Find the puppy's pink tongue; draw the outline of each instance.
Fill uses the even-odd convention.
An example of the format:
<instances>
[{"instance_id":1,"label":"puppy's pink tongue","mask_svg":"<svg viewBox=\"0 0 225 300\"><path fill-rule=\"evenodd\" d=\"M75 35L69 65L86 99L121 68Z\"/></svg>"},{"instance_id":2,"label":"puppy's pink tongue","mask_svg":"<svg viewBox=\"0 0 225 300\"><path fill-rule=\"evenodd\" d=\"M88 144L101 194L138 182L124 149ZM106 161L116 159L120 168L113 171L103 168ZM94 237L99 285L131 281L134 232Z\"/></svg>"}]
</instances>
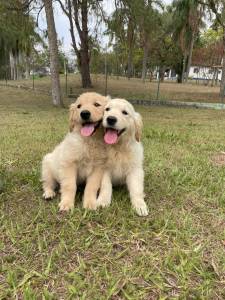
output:
<instances>
[{"instance_id":1,"label":"puppy's pink tongue","mask_svg":"<svg viewBox=\"0 0 225 300\"><path fill-rule=\"evenodd\" d=\"M95 126L94 128L94 124L85 124L81 129L81 135L86 137L88 136L92 136L90 135L94 132Z\"/></svg>"},{"instance_id":2,"label":"puppy's pink tongue","mask_svg":"<svg viewBox=\"0 0 225 300\"><path fill-rule=\"evenodd\" d=\"M116 130L111 129L107 129L107 130L104 136L104 140L106 144L114 144L116 143L118 139L118 135Z\"/></svg>"}]
</instances>

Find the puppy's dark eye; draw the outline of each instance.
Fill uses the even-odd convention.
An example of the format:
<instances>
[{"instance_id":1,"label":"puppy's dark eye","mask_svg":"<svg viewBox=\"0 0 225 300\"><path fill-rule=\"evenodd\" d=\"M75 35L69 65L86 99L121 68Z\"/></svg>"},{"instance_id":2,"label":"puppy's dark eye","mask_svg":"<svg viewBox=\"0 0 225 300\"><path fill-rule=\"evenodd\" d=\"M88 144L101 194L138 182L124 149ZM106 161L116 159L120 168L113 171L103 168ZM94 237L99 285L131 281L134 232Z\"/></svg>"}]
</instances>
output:
<instances>
[{"instance_id":1,"label":"puppy's dark eye","mask_svg":"<svg viewBox=\"0 0 225 300\"><path fill-rule=\"evenodd\" d=\"M128 115L127 111L123 110L122 112L124 115Z\"/></svg>"},{"instance_id":2,"label":"puppy's dark eye","mask_svg":"<svg viewBox=\"0 0 225 300\"><path fill-rule=\"evenodd\" d=\"M97 107L102 106L98 103L96 102L95 101L94 106Z\"/></svg>"},{"instance_id":3,"label":"puppy's dark eye","mask_svg":"<svg viewBox=\"0 0 225 300\"><path fill-rule=\"evenodd\" d=\"M105 109L105 111L109 111L111 109L109 107Z\"/></svg>"},{"instance_id":4,"label":"puppy's dark eye","mask_svg":"<svg viewBox=\"0 0 225 300\"><path fill-rule=\"evenodd\" d=\"M78 109L81 108L81 104L78 104L77 107Z\"/></svg>"}]
</instances>

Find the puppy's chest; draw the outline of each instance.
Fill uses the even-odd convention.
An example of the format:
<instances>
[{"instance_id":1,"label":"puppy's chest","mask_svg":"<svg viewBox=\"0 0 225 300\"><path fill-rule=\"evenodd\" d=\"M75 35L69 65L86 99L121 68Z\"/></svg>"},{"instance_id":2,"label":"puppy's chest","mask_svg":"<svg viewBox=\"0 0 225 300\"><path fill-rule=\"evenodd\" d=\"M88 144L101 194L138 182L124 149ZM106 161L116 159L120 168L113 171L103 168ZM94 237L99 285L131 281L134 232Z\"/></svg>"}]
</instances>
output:
<instances>
[{"instance_id":1,"label":"puppy's chest","mask_svg":"<svg viewBox=\"0 0 225 300\"><path fill-rule=\"evenodd\" d=\"M132 154L131 152L127 152L117 151L113 150L115 151L109 151L108 154L107 166L108 166L112 173L119 174L125 173L130 170L132 159L133 159Z\"/></svg>"},{"instance_id":2,"label":"puppy's chest","mask_svg":"<svg viewBox=\"0 0 225 300\"><path fill-rule=\"evenodd\" d=\"M94 145L87 147L83 149L82 158L77 162L78 172L78 181L82 182L86 180L86 179L94 170L97 167L103 168L107 162L107 158L106 151L103 151L104 148L99 144L99 145L94 144Z\"/></svg>"},{"instance_id":3,"label":"puppy's chest","mask_svg":"<svg viewBox=\"0 0 225 300\"><path fill-rule=\"evenodd\" d=\"M107 159L107 154L104 147L104 144L99 142L100 143L96 143L96 142L94 143L89 143L87 147L84 147L82 155L82 159L79 163L80 166L85 168L86 167L90 165L95 166L101 165L106 163Z\"/></svg>"}]
</instances>

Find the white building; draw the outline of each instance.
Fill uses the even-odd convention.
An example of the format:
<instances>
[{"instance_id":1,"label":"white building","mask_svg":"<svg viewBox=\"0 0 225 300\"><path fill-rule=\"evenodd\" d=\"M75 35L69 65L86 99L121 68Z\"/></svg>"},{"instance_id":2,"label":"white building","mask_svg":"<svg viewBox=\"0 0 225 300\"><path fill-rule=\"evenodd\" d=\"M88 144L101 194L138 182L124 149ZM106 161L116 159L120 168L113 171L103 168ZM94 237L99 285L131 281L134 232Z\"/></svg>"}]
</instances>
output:
<instances>
[{"instance_id":1,"label":"white building","mask_svg":"<svg viewBox=\"0 0 225 300\"><path fill-rule=\"evenodd\" d=\"M210 67L204 66L191 66L190 69L189 75L189 79L200 80L209 80L218 79L220 82L222 74L222 70L221 66L214 66Z\"/></svg>"}]
</instances>

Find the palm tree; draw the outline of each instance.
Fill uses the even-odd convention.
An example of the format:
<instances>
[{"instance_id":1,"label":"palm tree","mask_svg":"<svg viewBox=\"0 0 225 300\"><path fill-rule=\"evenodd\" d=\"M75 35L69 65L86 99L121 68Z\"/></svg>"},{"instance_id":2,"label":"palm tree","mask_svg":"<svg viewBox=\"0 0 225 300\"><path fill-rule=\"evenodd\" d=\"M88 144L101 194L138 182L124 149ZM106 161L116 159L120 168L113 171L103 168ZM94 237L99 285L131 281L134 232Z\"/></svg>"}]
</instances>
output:
<instances>
[{"instance_id":1,"label":"palm tree","mask_svg":"<svg viewBox=\"0 0 225 300\"><path fill-rule=\"evenodd\" d=\"M222 75L220 87L220 95L223 101L225 93L225 4L224 0L204 0L200 2L206 6L212 11L215 16L217 25L218 25L222 28L223 34L223 49L222 68Z\"/></svg>"},{"instance_id":2,"label":"palm tree","mask_svg":"<svg viewBox=\"0 0 225 300\"><path fill-rule=\"evenodd\" d=\"M5 72L8 65L10 64L10 76L6 76L16 80L22 77L22 73L24 70L24 63L26 66L27 76L28 78L29 69L28 58L30 55L35 43L41 41L40 37L35 31L35 24L33 19L25 9L21 1L17 0L13 1L7 0L9 1L2 1L0 4L0 12L1 16L0 23L0 45L1 51L0 55L1 65L5 65Z\"/></svg>"},{"instance_id":3,"label":"palm tree","mask_svg":"<svg viewBox=\"0 0 225 300\"><path fill-rule=\"evenodd\" d=\"M186 82L188 79L188 77L192 60L192 55L195 41L197 36L199 32L200 27L204 25L202 20L204 13L203 7L198 0L174 0L172 5L174 13L174 20L175 28L174 33L178 40L179 38L181 48L183 52L183 61L182 80L183 83L184 79L186 70Z\"/></svg>"},{"instance_id":4,"label":"palm tree","mask_svg":"<svg viewBox=\"0 0 225 300\"><path fill-rule=\"evenodd\" d=\"M122 45L125 50L126 54L127 76L129 80L132 75L133 55L133 51L135 42L136 34L136 27L135 16L133 6L135 1L117 0L116 3L116 8L111 17L108 21L108 28L107 32L111 37L111 41L114 39Z\"/></svg>"},{"instance_id":5,"label":"palm tree","mask_svg":"<svg viewBox=\"0 0 225 300\"><path fill-rule=\"evenodd\" d=\"M154 33L160 26L160 16L159 11L155 8L158 7L162 8L162 4L160 0L148 1L147 1L142 0L137 2L138 4L137 8L135 9L136 19L137 20L140 34L141 42L143 49L142 71L142 80L145 81L147 70L147 63L149 56L150 48L154 38Z\"/></svg>"}]
</instances>

